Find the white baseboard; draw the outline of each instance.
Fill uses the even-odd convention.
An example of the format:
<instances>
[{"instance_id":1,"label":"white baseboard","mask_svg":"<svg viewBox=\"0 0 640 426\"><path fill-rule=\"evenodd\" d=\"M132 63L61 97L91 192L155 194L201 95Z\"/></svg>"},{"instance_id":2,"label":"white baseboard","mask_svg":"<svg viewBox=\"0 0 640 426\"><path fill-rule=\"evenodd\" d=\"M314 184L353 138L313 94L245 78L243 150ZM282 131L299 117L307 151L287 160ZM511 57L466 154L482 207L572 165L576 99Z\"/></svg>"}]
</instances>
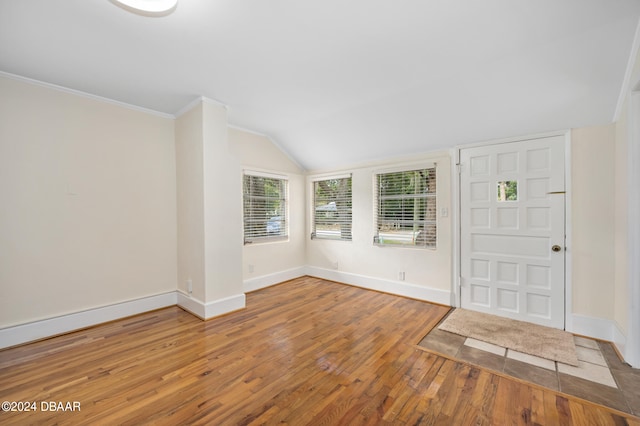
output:
<instances>
[{"instance_id":1,"label":"white baseboard","mask_svg":"<svg viewBox=\"0 0 640 426\"><path fill-rule=\"evenodd\" d=\"M0 329L0 349L54 336L157 309L177 305L203 319L207 319L242 309L247 305L244 293L205 303L180 291L172 291L165 293L78 312ZM306 266L250 279L244 282L244 291L252 291L306 275L310 275L364 288L446 305L450 305L450 292L437 289L427 288L403 282L380 279L357 274Z\"/></svg>"},{"instance_id":2,"label":"white baseboard","mask_svg":"<svg viewBox=\"0 0 640 426\"><path fill-rule=\"evenodd\" d=\"M571 329L567 328L568 332L601 340L612 341L613 335L613 321L601 318L591 317L579 314L571 314L572 319L571 324Z\"/></svg>"},{"instance_id":3,"label":"white baseboard","mask_svg":"<svg viewBox=\"0 0 640 426\"><path fill-rule=\"evenodd\" d=\"M311 276L339 282L363 288L402 296L425 301L451 306L451 292L447 290L443 290L420 286L400 281L388 280L351 273L315 267L311 266L306 266L306 274Z\"/></svg>"},{"instance_id":4,"label":"white baseboard","mask_svg":"<svg viewBox=\"0 0 640 426\"><path fill-rule=\"evenodd\" d=\"M291 269L257 277L245 280L243 284L243 289L245 293L257 290L277 284L306 275L306 267L298 267Z\"/></svg>"},{"instance_id":5,"label":"white baseboard","mask_svg":"<svg viewBox=\"0 0 640 426\"><path fill-rule=\"evenodd\" d=\"M190 296L180 291L177 291L177 304L184 309L190 312L196 316L204 320L245 308L246 304L245 295L244 293L212 301L206 303Z\"/></svg>"},{"instance_id":6,"label":"white baseboard","mask_svg":"<svg viewBox=\"0 0 640 426\"><path fill-rule=\"evenodd\" d=\"M617 348L618 352L624 356L626 355L627 348L626 345L627 340L626 336L620 328L617 322L613 321L613 335L612 342Z\"/></svg>"},{"instance_id":7,"label":"white baseboard","mask_svg":"<svg viewBox=\"0 0 640 426\"><path fill-rule=\"evenodd\" d=\"M572 325L571 329L566 330L572 333L589 337L610 342L614 344L621 355L625 357L627 339L617 322L613 320L591 317L579 314L571 314Z\"/></svg>"},{"instance_id":8,"label":"white baseboard","mask_svg":"<svg viewBox=\"0 0 640 426\"><path fill-rule=\"evenodd\" d=\"M46 319L0 329L0 348L5 348L61 334L130 316L153 310L175 305L177 301L176 291L165 293L133 300Z\"/></svg>"},{"instance_id":9,"label":"white baseboard","mask_svg":"<svg viewBox=\"0 0 640 426\"><path fill-rule=\"evenodd\" d=\"M606 341L613 342L620 341L620 336L624 337L616 322L612 320L587 316L579 314L571 314L572 319L571 330L567 326L567 331L576 334Z\"/></svg>"}]
</instances>

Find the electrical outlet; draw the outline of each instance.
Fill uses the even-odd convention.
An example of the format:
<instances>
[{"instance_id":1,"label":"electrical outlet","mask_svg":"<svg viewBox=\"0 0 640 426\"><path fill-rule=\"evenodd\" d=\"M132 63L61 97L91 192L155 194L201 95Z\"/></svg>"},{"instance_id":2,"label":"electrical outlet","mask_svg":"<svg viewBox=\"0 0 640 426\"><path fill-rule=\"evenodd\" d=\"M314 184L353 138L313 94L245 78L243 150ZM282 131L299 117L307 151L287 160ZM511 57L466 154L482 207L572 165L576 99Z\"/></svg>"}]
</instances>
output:
<instances>
[{"instance_id":1,"label":"electrical outlet","mask_svg":"<svg viewBox=\"0 0 640 426\"><path fill-rule=\"evenodd\" d=\"M193 280L189 279L186 281L188 293L191 294L192 294L193 290L192 281Z\"/></svg>"},{"instance_id":2,"label":"electrical outlet","mask_svg":"<svg viewBox=\"0 0 640 426\"><path fill-rule=\"evenodd\" d=\"M403 281L405 280L405 273L404 271L400 271L399 273L398 271L398 280Z\"/></svg>"},{"instance_id":3,"label":"electrical outlet","mask_svg":"<svg viewBox=\"0 0 640 426\"><path fill-rule=\"evenodd\" d=\"M248 271L249 273L253 273L254 271L254 266L253 264L249 264L248 267Z\"/></svg>"},{"instance_id":4,"label":"electrical outlet","mask_svg":"<svg viewBox=\"0 0 640 426\"><path fill-rule=\"evenodd\" d=\"M333 262L332 266L334 267L332 268L337 270L339 267L338 261L334 261L336 262Z\"/></svg>"}]
</instances>

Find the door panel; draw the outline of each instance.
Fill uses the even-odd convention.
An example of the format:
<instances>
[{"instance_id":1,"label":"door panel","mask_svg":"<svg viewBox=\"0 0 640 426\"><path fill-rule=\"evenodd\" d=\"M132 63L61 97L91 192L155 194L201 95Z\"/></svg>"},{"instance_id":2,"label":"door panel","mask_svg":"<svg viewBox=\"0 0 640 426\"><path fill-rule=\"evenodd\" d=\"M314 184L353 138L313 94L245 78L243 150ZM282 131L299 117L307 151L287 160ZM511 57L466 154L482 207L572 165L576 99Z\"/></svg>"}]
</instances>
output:
<instances>
[{"instance_id":1,"label":"door panel","mask_svg":"<svg viewBox=\"0 0 640 426\"><path fill-rule=\"evenodd\" d=\"M559 136L533 140L461 149L461 307L564 329L564 278L565 274L564 243L565 236L564 175L564 137ZM558 246L559 251L553 251L552 246Z\"/></svg>"}]
</instances>

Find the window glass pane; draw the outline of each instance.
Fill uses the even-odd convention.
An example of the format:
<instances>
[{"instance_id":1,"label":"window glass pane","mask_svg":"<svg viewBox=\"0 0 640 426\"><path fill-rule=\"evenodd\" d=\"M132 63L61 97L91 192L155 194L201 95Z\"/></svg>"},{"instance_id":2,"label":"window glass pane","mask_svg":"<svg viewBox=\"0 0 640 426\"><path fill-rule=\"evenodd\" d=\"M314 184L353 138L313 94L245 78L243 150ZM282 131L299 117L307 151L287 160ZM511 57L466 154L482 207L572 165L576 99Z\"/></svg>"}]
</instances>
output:
<instances>
[{"instance_id":1,"label":"window glass pane","mask_svg":"<svg viewBox=\"0 0 640 426\"><path fill-rule=\"evenodd\" d=\"M346 178L332 179L323 180L314 182L314 205L312 238L325 239L352 240L352 180L350 176Z\"/></svg>"},{"instance_id":2,"label":"window glass pane","mask_svg":"<svg viewBox=\"0 0 640 426\"><path fill-rule=\"evenodd\" d=\"M436 243L436 177L435 168L422 169L380 174L376 175L377 194L377 234L374 241L379 244L420 246L418 247L435 247Z\"/></svg>"},{"instance_id":3,"label":"window glass pane","mask_svg":"<svg viewBox=\"0 0 640 426\"><path fill-rule=\"evenodd\" d=\"M271 178L260 176L244 175L243 183L244 238L246 243L262 240L287 237L286 206L287 181L283 179Z\"/></svg>"},{"instance_id":4,"label":"window glass pane","mask_svg":"<svg viewBox=\"0 0 640 426\"><path fill-rule=\"evenodd\" d=\"M501 202L508 201L517 201L518 195L517 181L499 181L497 184L497 201Z\"/></svg>"}]
</instances>

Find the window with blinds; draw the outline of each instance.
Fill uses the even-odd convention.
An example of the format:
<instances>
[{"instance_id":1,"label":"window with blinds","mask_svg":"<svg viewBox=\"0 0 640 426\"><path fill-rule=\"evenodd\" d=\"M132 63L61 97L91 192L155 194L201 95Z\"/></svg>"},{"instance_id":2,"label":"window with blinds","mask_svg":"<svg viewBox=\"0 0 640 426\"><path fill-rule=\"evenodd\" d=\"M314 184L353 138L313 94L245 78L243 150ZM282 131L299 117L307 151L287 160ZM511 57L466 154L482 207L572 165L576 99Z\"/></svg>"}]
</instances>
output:
<instances>
[{"instance_id":1,"label":"window with blinds","mask_svg":"<svg viewBox=\"0 0 640 426\"><path fill-rule=\"evenodd\" d=\"M430 248L436 248L437 227L436 223L436 168L432 167L413 170L375 174L376 233L373 243L381 245L406 246Z\"/></svg>"},{"instance_id":2,"label":"window with blinds","mask_svg":"<svg viewBox=\"0 0 640 426\"><path fill-rule=\"evenodd\" d=\"M244 227L244 240L245 244L256 242L264 242L288 237L287 220L287 180L283 178L272 177L263 175L245 173L243 179L243 205Z\"/></svg>"},{"instance_id":3,"label":"window with blinds","mask_svg":"<svg viewBox=\"0 0 640 426\"><path fill-rule=\"evenodd\" d=\"M352 177L347 177L333 178L322 180L313 181L314 204L313 221L311 239L319 239L352 240Z\"/></svg>"}]
</instances>

